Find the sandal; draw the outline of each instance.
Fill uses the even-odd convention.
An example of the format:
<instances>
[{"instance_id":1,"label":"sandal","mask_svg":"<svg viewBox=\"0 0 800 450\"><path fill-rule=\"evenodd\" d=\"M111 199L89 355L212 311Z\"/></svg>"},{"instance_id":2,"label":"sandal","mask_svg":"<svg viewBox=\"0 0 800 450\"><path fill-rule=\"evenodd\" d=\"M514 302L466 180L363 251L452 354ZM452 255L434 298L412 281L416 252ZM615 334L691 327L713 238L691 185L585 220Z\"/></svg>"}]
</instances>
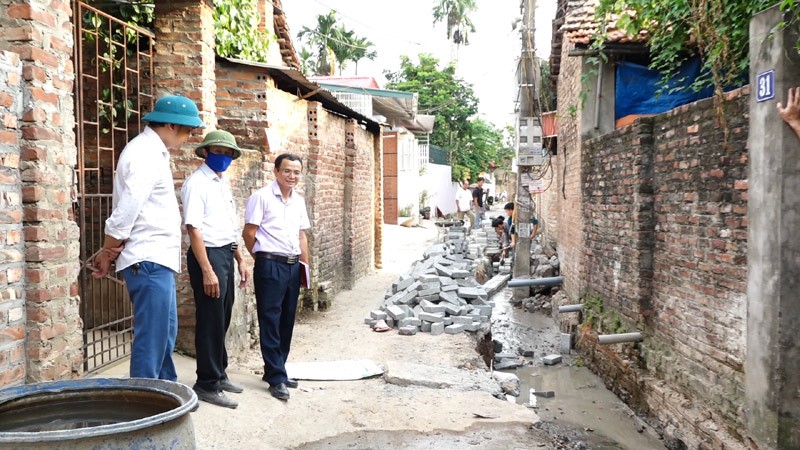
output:
<instances>
[{"instance_id":1,"label":"sandal","mask_svg":"<svg viewBox=\"0 0 800 450\"><path fill-rule=\"evenodd\" d=\"M386 320L378 320L372 327L373 331L378 332L385 332L391 330L391 329L385 321Z\"/></svg>"}]
</instances>

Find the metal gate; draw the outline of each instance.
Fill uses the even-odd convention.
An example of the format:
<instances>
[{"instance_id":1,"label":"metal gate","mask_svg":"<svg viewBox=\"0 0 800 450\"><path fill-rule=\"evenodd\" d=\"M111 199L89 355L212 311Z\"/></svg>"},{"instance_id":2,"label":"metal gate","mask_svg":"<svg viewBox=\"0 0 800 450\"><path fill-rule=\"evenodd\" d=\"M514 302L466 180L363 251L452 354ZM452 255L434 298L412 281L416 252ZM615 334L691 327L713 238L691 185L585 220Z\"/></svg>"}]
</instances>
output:
<instances>
[{"instance_id":1,"label":"metal gate","mask_svg":"<svg viewBox=\"0 0 800 450\"><path fill-rule=\"evenodd\" d=\"M81 266L78 280L81 299L81 315L83 323L84 372L93 372L128 355L131 350L133 322L132 310L123 281L114 275L98 280L91 276L91 259L102 246L104 237L104 224L111 211L113 174L120 153L128 141L140 133L143 128L141 116L153 108L154 87L152 75L153 69L154 35L147 30L130 25L80 1L74 3L76 87L76 137L78 149L78 166L76 173L77 196L74 205L75 218L80 228L80 250Z\"/></svg>"}]
</instances>

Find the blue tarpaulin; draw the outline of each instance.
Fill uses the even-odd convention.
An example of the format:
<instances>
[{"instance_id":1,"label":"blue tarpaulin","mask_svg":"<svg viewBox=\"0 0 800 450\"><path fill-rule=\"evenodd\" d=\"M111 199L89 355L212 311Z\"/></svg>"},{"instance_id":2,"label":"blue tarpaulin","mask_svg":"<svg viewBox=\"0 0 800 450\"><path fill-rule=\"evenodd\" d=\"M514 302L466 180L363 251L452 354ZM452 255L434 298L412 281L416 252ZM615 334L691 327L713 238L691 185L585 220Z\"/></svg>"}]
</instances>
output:
<instances>
[{"instance_id":1,"label":"blue tarpaulin","mask_svg":"<svg viewBox=\"0 0 800 450\"><path fill-rule=\"evenodd\" d=\"M709 86L698 92L688 88L700 74L701 66L699 57L685 62L674 77L669 80L668 87L664 89L661 84L662 74L645 66L629 62L618 62L616 69L615 120L633 114L659 114L675 108L713 95L713 87ZM688 86L676 93L669 93L675 86ZM656 95L660 89L661 93Z\"/></svg>"}]
</instances>

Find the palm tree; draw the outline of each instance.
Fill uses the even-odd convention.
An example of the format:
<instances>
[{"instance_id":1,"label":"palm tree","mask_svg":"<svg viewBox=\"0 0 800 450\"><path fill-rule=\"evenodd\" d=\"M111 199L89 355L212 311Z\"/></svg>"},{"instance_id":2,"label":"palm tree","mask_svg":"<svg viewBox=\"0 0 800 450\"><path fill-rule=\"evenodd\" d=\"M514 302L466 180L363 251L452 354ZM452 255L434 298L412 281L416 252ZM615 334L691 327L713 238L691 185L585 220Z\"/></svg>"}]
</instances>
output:
<instances>
[{"instance_id":1,"label":"palm tree","mask_svg":"<svg viewBox=\"0 0 800 450\"><path fill-rule=\"evenodd\" d=\"M447 38L457 45L463 44L468 45L468 36L470 32L474 32L475 28L468 15L475 12L477 8L475 0L436 0L437 2L433 9L433 24L446 20L447 30Z\"/></svg>"},{"instance_id":2,"label":"palm tree","mask_svg":"<svg viewBox=\"0 0 800 450\"><path fill-rule=\"evenodd\" d=\"M315 48L317 54L315 75L334 75L344 69L348 61L352 61L356 63L363 58L373 59L377 56L375 51L368 51L374 44L365 38L356 36L353 30L348 30L342 25L338 24L335 11L331 10L328 14L317 16L317 26L314 30L304 26L298 34L298 38L302 39L307 37L308 44ZM310 58L310 51L305 54Z\"/></svg>"}]
</instances>

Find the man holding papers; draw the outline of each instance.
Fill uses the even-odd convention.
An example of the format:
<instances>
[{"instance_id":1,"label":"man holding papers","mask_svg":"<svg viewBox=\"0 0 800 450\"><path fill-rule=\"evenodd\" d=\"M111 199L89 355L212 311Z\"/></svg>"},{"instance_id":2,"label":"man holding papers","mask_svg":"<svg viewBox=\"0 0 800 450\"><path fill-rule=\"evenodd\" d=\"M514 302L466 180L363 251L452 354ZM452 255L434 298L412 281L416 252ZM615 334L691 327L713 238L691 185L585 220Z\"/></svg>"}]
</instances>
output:
<instances>
[{"instance_id":1,"label":"man holding papers","mask_svg":"<svg viewBox=\"0 0 800 450\"><path fill-rule=\"evenodd\" d=\"M296 313L302 272L308 263L308 245L305 230L310 228L305 201L294 189L301 177L303 167L302 160L294 154L280 154L274 162L275 181L260 189L249 197L246 206L243 236L246 247L255 260L253 275L260 333L260 345L265 367L262 379L270 384L269 391L272 396L280 400L288 400L290 396L288 389L297 387L297 381L287 377L285 365L289 353Z\"/></svg>"}]
</instances>

